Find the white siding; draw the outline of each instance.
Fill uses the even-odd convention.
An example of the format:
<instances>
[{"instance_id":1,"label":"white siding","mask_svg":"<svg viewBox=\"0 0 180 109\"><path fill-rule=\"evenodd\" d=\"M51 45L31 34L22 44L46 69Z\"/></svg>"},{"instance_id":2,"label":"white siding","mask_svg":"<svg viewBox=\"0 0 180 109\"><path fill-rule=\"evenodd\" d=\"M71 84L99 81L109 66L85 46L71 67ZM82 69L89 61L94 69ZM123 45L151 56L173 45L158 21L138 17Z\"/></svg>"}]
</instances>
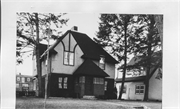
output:
<instances>
[{"instance_id":1,"label":"white siding","mask_svg":"<svg viewBox=\"0 0 180 109\"><path fill-rule=\"evenodd\" d=\"M149 99L154 100L162 100L162 80L156 79L154 78L156 77L158 73L158 68L151 78L149 82Z\"/></svg>"},{"instance_id":2,"label":"white siding","mask_svg":"<svg viewBox=\"0 0 180 109\"><path fill-rule=\"evenodd\" d=\"M143 82L125 82L127 83L123 84L127 86L126 93L123 93L122 98L122 99L131 100L143 100L144 96L144 94L135 94L135 89L136 85L144 85ZM117 97L119 97L121 83L117 83L116 85L117 91Z\"/></svg>"}]
</instances>

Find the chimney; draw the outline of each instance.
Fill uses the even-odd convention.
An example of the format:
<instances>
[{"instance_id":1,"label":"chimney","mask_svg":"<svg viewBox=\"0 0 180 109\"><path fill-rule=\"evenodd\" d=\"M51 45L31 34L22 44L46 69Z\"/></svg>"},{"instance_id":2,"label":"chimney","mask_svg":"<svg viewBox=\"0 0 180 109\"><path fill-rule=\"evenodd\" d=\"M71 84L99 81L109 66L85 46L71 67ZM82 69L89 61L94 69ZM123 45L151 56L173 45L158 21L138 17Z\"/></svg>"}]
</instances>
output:
<instances>
[{"instance_id":1,"label":"chimney","mask_svg":"<svg viewBox=\"0 0 180 109\"><path fill-rule=\"evenodd\" d=\"M71 30L76 31L78 31L78 27L77 26L73 26L71 29Z\"/></svg>"}]
</instances>

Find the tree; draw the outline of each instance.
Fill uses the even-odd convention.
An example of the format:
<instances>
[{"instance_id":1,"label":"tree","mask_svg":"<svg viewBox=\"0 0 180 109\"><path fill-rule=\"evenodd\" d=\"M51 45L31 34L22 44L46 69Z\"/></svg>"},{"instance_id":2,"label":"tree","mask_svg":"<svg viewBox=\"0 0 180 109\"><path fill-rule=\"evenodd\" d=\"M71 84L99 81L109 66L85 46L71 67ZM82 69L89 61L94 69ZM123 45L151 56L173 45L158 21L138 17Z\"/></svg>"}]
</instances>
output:
<instances>
[{"instance_id":1,"label":"tree","mask_svg":"<svg viewBox=\"0 0 180 109\"><path fill-rule=\"evenodd\" d=\"M39 47L39 43L47 39L47 36L45 30L50 27L54 35L53 35L49 38L54 39L56 39L61 32L61 29L64 24L68 21L68 19L64 19L61 17L65 14L55 14L49 13L45 14L41 13L27 13L23 12L21 13L17 13L17 45L16 52L17 60L17 64L19 64L23 62L22 56L26 53L30 53L31 56L33 52L36 59L36 63L38 78L38 85L39 97L40 97L44 96L42 94L41 77L40 60ZM35 50L34 51L34 52L31 51ZM27 50L29 51L26 51Z\"/></svg>"},{"instance_id":2,"label":"tree","mask_svg":"<svg viewBox=\"0 0 180 109\"><path fill-rule=\"evenodd\" d=\"M132 24L135 20L135 16L133 15L129 15L123 14L125 15L115 14L101 14L100 21L101 19L100 28L99 26L99 31L97 34L97 38L95 38L95 41L102 45L102 47L104 47L109 50L110 54L113 54L119 61L123 61L123 74L122 81L119 98L120 99L122 98L122 94L124 86L125 77L126 73L127 55L131 54L130 52L131 48L130 44L127 42L130 40L128 40L131 35Z\"/></svg>"},{"instance_id":3,"label":"tree","mask_svg":"<svg viewBox=\"0 0 180 109\"><path fill-rule=\"evenodd\" d=\"M142 23L141 27L137 28L136 29L135 36L130 38L131 42L131 44L135 47L133 48L135 55L140 55L144 58L142 60L135 64L136 65L131 66L131 68L137 68L140 66L142 66L146 68L146 75L145 86L145 90L144 101L146 101L148 100L149 86L150 73L152 73L156 71L154 70L151 71L152 68L157 68L162 66L162 56L161 45L162 47L161 41L162 35L159 35L159 28L157 28L157 22L155 19L157 15L140 15L138 19L142 21Z\"/></svg>"},{"instance_id":4,"label":"tree","mask_svg":"<svg viewBox=\"0 0 180 109\"><path fill-rule=\"evenodd\" d=\"M142 66L146 67L147 68L146 83L145 81L146 88L145 97L144 101L148 99L147 94L148 96L149 78L150 68L155 67L161 66L162 59L160 58L161 59L155 58L158 60L151 61L154 59L151 59L153 53L161 49L161 44L160 37L158 34L156 26L156 22L154 20L154 16L152 15L129 15L109 14L102 14L100 18L101 22L100 23L99 31L97 34L97 38L93 39L105 48L112 54L121 62L123 61L123 63L121 63L121 65L120 69L123 69L123 73L121 89L119 99L121 99L122 95L123 88L126 72L130 67L131 68L136 68L141 70ZM126 63L129 55L140 55L144 58L140 62L133 66L128 67L128 69L126 67ZM159 52L160 56L162 52Z\"/></svg>"}]
</instances>

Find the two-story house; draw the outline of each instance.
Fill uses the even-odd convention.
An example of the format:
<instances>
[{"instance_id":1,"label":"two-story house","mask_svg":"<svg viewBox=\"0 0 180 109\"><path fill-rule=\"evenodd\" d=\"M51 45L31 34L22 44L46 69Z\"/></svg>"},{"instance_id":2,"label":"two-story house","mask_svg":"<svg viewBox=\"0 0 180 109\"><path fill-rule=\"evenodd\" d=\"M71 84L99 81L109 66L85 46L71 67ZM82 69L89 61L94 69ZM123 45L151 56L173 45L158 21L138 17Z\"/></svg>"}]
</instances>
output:
<instances>
[{"instance_id":1,"label":"two-story house","mask_svg":"<svg viewBox=\"0 0 180 109\"><path fill-rule=\"evenodd\" d=\"M17 76L16 74L16 92L18 96L20 93L28 92L30 92L34 91L33 81L34 77L33 76L25 75L21 75L20 72Z\"/></svg>"},{"instance_id":2,"label":"two-story house","mask_svg":"<svg viewBox=\"0 0 180 109\"><path fill-rule=\"evenodd\" d=\"M78 95L79 97L88 96L103 96L103 95L109 98L112 96L114 90L115 66L118 62L110 55L99 45L93 41L90 37L83 33L78 32L75 30L68 30L64 35L58 38L56 42L45 51L41 56L41 68L43 79L47 73L47 67L49 67L48 95L54 97L61 97ZM49 51L49 60L47 63L47 54ZM43 88L44 86L44 81L43 83Z\"/></svg>"}]
</instances>

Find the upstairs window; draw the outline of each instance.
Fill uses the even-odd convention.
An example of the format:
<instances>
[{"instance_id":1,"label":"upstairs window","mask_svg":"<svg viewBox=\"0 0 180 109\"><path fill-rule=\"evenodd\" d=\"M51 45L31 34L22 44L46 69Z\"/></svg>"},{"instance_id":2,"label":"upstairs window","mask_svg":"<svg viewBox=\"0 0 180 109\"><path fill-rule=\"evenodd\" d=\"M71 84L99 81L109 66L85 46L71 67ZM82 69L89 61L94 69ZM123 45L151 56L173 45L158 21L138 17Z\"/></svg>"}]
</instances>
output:
<instances>
[{"instance_id":1,"label":"upstairs window","mask_svg":"<svg viewBox=\"0 0 180 109\"><path fill-rule=\"evenodd\" d=\"M25 83L25 78L23 76L21 79L22 84L23 83Z\"/></svg>"},{"instance_id":2,"label":"upstairs window","mask_svg":"<svg viewBox=\"0 0 180 109\"><path fill-rule=\"evenodd\" d=\"M74 65L74 53L72 52L64 51L64 64L67 65Z\"/></svg>"},{"instance_id":3,"label":"upstairs window","mask_svg":"<svg viewBox=\"0 0 180 109\"><path fill-rule=\"evenodd\" d=\"M27 78L27 82L30 82L30 78Z\"/></svg>"},{"instance_id":4,"label":"upstairs window","mask_svg":"<svg viewBox=\"0 0 180 109\"><path fill-rule=\"evenodd\" d=\"M20 77L17 77L17 81L20 81Z\"/></svg>"},{"instance_id":5,"label":"upstairs window","mask_svg":"<svg viewBox=\"0 0 180 109\"><path fill-rule=\"evenodd\" d=\"M100 58L99 63L99 67L104 70L105 68L105 57L101 55Z\"/></svg>"},{"instance_id":6,"label":"upstairs window","mask_svg":"<svg viewBox=\"0 0 180 109\"><path fill-rule=\"evenodd\" d=\"M143 85L136 85L135 90L135 94L144 94L144 92L145 86Z\"/></svg>"}]
</instances>

